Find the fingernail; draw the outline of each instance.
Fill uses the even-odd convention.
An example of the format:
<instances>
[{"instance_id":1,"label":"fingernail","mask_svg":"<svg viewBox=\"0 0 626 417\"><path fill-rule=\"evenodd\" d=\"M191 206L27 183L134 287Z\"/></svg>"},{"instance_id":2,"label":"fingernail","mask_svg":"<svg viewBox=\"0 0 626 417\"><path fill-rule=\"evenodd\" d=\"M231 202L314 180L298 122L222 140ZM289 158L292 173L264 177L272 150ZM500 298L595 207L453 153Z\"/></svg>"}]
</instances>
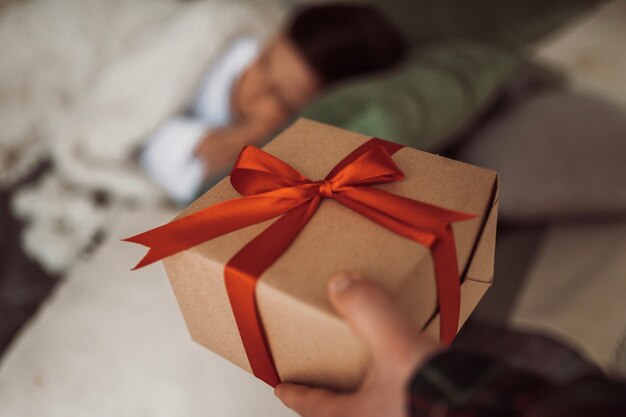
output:
<instances>
[{"instance_id":1,"label":"fingernail","mask_svg":"<svg viewBox=\"0 0 626 417\"><path fill-rule=\"evenodd\" d=\"M344 273L335 277L330 281L329 288L331 292L336 293L340 293L344 291L355 282L354 276L348 273Z\"/></svg>"}]
</instances>

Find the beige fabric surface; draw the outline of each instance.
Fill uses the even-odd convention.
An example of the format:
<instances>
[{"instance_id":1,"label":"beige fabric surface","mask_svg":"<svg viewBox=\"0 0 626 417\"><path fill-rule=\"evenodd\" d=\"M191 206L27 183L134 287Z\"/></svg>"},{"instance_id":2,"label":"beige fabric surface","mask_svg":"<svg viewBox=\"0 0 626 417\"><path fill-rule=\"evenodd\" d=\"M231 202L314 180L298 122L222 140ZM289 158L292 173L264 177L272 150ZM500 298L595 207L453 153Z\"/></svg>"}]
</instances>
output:
<instances>
[{"instance_id":1,"label":"beige fabric surface","mask_svg":"<svg viewBox=\"0 0 626 417\"><path fill-rule=\"evenodd\" d=\"M140 416L162 417L183 416L295 416L274 397L271 388L191 340L161 264L133 272L129 271L143 252L141 247L120 242L120 238L139 228L148 228L169 220L176 214L165 210L122 213L110 237L90 261L78 265L54 293L5 354L0 363L0 417Z\"/></svg>"},{"instance_id":2,"label":"beige fabric surface","mask_svg":"<svg viewBox=\"0 0 626 417\"><path fill-rule=\"evenodd\" d=\"M530 270L512 316L512 322L516 325L555 335L578 348L590 358L606 369L626 375L626 364L619 360L624 353L623 339L626 335L626 221L619 223L563 225L552 226L545 238Z\"/></svg>"},{"instance_id":3,"label":"beige fabric surface","mask_svg":"<svg viewBox=\"0 0 626 417\"><path fill-rule=\"evenodd\" d=\"M626 37L626 0L608 1L596 11L573 23L548 38L542 40L532 48L536 59L552 66L568 74L574 88L579 91L598 94L626 108L626 84L624 80L626 73L626 55L624 46Z\"/></svg>"},{"instance_id":4,"label":"beige fabric surface","mask_svg":"<svg viewBox=\"0 0 626 417\"><path fill-rule=\"evenodd\" d=\"M556 222L583 218L601 218L607 216L626 215L626 169L624 163L626 152L626 111L618 106L593 96L576 93L548 91L526 99L492 120L466 144L458 154L460 160L495 170L500 175L500 220L522 222Z\"/></svg>"}]
</instances>

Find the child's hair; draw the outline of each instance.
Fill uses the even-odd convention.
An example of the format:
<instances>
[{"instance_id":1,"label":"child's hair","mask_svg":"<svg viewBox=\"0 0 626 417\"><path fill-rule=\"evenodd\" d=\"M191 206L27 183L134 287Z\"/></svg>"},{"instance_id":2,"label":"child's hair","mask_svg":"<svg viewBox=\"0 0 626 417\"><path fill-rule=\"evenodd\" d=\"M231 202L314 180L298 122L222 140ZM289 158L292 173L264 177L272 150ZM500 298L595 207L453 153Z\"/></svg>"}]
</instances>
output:
<instances>
[{"instance_id":1,"label":"child's hair","mask_svg":"<svg viewBox=\"0 0 626 417\"><path fill-rule=\"evenodd\" d=\"M406 53L407 47L404 39L394 26L375 8L363 5L341 4L326 4L328 5L309 6L297 10L287 30L287 35L305 59L322 79L325 83L330 84L348 77L388 68L400 62Z\"/></svg>"}]
</instances>

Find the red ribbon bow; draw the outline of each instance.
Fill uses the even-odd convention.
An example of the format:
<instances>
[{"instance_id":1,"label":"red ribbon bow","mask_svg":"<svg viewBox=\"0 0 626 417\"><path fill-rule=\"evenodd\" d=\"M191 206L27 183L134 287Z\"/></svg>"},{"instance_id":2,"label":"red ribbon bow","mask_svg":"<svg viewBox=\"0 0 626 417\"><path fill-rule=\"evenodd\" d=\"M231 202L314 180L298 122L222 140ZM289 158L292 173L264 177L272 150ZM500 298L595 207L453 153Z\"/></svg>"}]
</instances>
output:
<instances>
[{"instance_id":1,"label":"red ribbon bow","mask_svg":"<svg viewBox=\"0 0 626 417\"><path fill-rule=\"evenodd\" d=\"M352 152L334 167L323 181L311 181L283 161L259 149L249 146L243 149L230 176L231 185L244 196L217 204L125 240L150 247L148 252L135 268L139 268L209 240L256 223L282 216L235 254L225 267L226 287L242 341L254 375L273 386L280 383L256 305L255 292L257 280L287 249L315 212L323 198L330 198L394 232L429 247L433 257L440 314L440 338L446 343L451 342L457 332L460 309L460 281L451 222L470 219L473 215L449 210L393 194L371 186L400 180L405 177L390 157L403 146L378 139L371 139Z\"/></svg>"}]
</instances>

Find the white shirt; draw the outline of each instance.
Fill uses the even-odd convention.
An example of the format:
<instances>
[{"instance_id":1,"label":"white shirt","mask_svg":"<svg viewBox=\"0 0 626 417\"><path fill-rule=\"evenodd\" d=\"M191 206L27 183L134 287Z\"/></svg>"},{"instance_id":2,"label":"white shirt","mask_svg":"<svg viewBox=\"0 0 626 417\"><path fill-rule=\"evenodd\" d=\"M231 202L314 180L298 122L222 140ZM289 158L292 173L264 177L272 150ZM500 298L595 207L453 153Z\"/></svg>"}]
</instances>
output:
<instances>
[{"instance_id":1,"label":"white shirt","mask_svg":"<svg viewBox=\"0 0 626 417\"><path fill-rule=\"evenodd\" d=\"M218 59L204 78L191 111L197 117L202 119L212 127L222 127L228 125L232 119L232 92L235 85L240 76L259 53L260 45L256 39L250 38L240 38L233 42L224 54Z\"/></svg>"},{"instance_id":2,"label":"white shirt","mask_svg":"<svg viewBox=\"0 0 626 417\"><path fill-rule=\"evenodd\" d=\"M232 92L237 80L259 53L260 45L258 40L250 38L239 38L233 42L208 70L201 83L200 88L189 110L189 116L177 116L166 122L151 135L140 156L140 163L150 178L162 188L171 199L180 204L186 204L194 199L202 186L205 172L208 168L192 154L198 143L204 136L208 130L226 126L232 122Z\"/></svg>"}]
</instances>

